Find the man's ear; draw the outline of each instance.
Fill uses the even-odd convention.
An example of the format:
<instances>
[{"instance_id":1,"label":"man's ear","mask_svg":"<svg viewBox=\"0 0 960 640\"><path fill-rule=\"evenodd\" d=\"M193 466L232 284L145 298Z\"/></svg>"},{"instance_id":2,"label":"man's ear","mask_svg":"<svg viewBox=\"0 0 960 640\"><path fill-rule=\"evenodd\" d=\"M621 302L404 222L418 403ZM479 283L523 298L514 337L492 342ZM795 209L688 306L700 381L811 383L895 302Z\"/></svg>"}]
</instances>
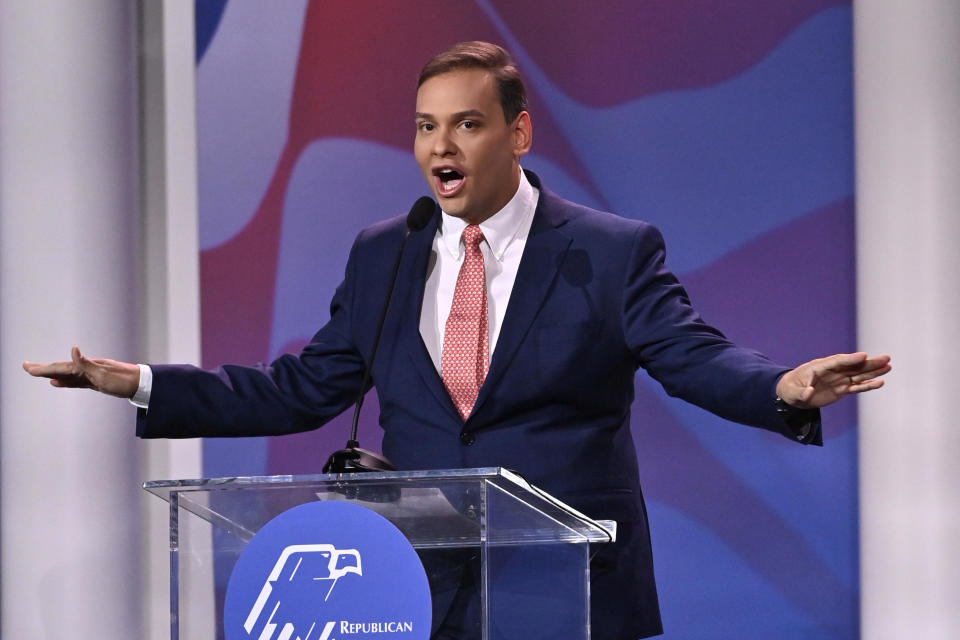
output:
<instances>
[{"instance_id":1,"label":"man's ear","mask_svg":"<svg viewBox=\"0 0 960 640\"><path fill-rule=\"evenodd\" d=\"M518 158L528 153L532 145L532 124L528 111L522 111L517 117L513 124L513 141L514 155Z\"/></svg>"}]
</instances>

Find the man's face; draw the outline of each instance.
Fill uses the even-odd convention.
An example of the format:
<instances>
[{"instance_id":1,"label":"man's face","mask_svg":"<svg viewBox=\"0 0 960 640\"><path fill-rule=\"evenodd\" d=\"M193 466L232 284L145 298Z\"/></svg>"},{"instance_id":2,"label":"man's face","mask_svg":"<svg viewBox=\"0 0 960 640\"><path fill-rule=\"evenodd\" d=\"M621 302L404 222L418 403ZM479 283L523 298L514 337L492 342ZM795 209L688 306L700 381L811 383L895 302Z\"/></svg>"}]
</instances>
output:
<instances>
[{"instance_id":1,"label":"man's face","mask_svg":"<svg viewBox=\"0 0 960 640\"><path fill-rule=\"evenodd\" d=\"M450 215L475 223L482 222L501 209L515 194L519 184L519 158L529 150L531 139L529 115L524 111L511 124L505 121L494 76L485 70L465 69L434 76L423 83L417 92L416 111L417 129L414 150L417 161L441 208Z\"/></svg>"}]
</instances>

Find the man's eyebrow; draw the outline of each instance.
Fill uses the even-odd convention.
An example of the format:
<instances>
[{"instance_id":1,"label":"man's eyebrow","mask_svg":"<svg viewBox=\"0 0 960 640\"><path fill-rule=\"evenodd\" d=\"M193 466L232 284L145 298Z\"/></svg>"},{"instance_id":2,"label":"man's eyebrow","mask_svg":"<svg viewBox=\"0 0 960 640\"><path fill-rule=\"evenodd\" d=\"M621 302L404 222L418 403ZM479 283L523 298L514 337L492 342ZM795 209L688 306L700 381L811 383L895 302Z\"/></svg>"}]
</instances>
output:
<instances>
[{"instance_id":1,"label":"man's eyebrow","mask_svg":"<svg viewBox=\"0 0 960 640\"><path fill-rule=\"evenodd\" d=\"M485 115L482 111L474 109L463 111L453 114L453 119L458 120L462 119L466 117L485 117Z\"/></svg>"},{"instance_id":2,"label":"man's eyebrow","mask_svg":"<svg viewBox=\"0 0 960 640\"><path fill-rule=\"evenodd\" d=\"M461 112L457 112L451 115L451 120L459 120L468 117L478 117L482 118L486 116L482 111L475 109L469 109ZM420 112L415 112L415 119L434 120L435 118L432 114Z\"/></svg>"}]
</instances>

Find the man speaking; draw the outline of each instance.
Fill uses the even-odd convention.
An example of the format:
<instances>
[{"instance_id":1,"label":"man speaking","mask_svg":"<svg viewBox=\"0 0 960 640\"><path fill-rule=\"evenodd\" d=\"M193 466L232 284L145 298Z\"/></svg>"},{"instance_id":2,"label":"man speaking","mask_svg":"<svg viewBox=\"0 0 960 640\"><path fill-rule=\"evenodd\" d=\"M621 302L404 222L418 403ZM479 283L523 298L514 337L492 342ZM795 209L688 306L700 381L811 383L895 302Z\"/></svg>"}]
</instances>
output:
<instances>
[{"instance_id":1,"label":"man speaking","mask_svg":"<svg viewBox=\"0 0 960 640\"><path fill-rule=\"evenodd\" d=\"M618 541L601 549L591 565L592 635L603 640L631 640L661 633L648 530L630 425L635 373L641 367L669 392L729 420L767 429L806 444L821 444L819 409L847 395L881 387L891 358L860 353L831 355L789 369L731 343L699 317L674 275L665 267L663 238L653 226L561 200L519 163L532 145L533 129L522 80L508 52L490 43L467 41L433 57L421 70L416 98L414 155L439 205L423 230L411 232L396 272L394 260L406 230L403 218L391 219L363 231L356 240L331 306L331 317L298 356L285 355L270 364L253 367L226 366L210 371L182 365L139 365L85 357L74 347L71 361L48 364L24 363L24 369L61 387L88 387L138 403L137 435L144 438L278 435L317 428L350 406L361 389L367 364L379 399L384 454L400 469L506 466L591 517L618 521ZM374 363L366 362L378 332L379 316L395 276L396 280ZM454 610L434 637L474 637L458 627Z\"/></svg>"}]
</instances>

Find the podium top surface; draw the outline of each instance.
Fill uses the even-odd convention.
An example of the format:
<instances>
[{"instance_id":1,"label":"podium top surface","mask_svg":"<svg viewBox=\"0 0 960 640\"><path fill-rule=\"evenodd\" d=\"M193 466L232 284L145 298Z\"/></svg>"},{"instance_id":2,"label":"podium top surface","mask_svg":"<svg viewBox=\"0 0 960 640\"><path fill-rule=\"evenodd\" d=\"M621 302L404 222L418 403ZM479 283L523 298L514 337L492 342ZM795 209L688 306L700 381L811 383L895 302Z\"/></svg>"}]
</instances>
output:
<instances>
[{"instance_id":1,"label":"podium top surface","mask_svg":"<svg viewBox=\"0 0 960 640\"><path fill-rule=\"evenodd\" d=\"M380 484L387 482L445 481L483 480L496 482L500 480L519 487L532 487L522 476L507 469L496 467L481 468L403 471L369 472L330 474L304 474L257 476L243 476L212 478L157 480L144 482L142 486L147 491L168 501L171 492L186 491L200 491L222 489L254 489L280 485L301 487L351 484L361 486L365 484Z\"/></svg>"},{"instance_id":2,"label":"podium top surface","mask_svg":"<svg viewBox=\"0 0 960 640\"><path fill-rule=\"evenodd\" d=\"M418 522L431 522L431 529L441 522L463 529L464 515L479 510L505 515L493 518L493 522L509 522L510 539L522 528L544 531L544 522L549 523L548 528L565 533L560 537L592 543L611 542L615 537L616 525L611 521L595 521L532 485L519 475L503 468L491 467L471 469L258 476L149 481L143 484L144 489L180 508L231 531L242 538L250 538L267 518L297 504L314 500L351 500L380 513L403 529L419 530ZM257 521L243 522L252 511L262 515ZM468 531L460 531L458 536L470 536Z\"/></svg>"}]
</instances>

